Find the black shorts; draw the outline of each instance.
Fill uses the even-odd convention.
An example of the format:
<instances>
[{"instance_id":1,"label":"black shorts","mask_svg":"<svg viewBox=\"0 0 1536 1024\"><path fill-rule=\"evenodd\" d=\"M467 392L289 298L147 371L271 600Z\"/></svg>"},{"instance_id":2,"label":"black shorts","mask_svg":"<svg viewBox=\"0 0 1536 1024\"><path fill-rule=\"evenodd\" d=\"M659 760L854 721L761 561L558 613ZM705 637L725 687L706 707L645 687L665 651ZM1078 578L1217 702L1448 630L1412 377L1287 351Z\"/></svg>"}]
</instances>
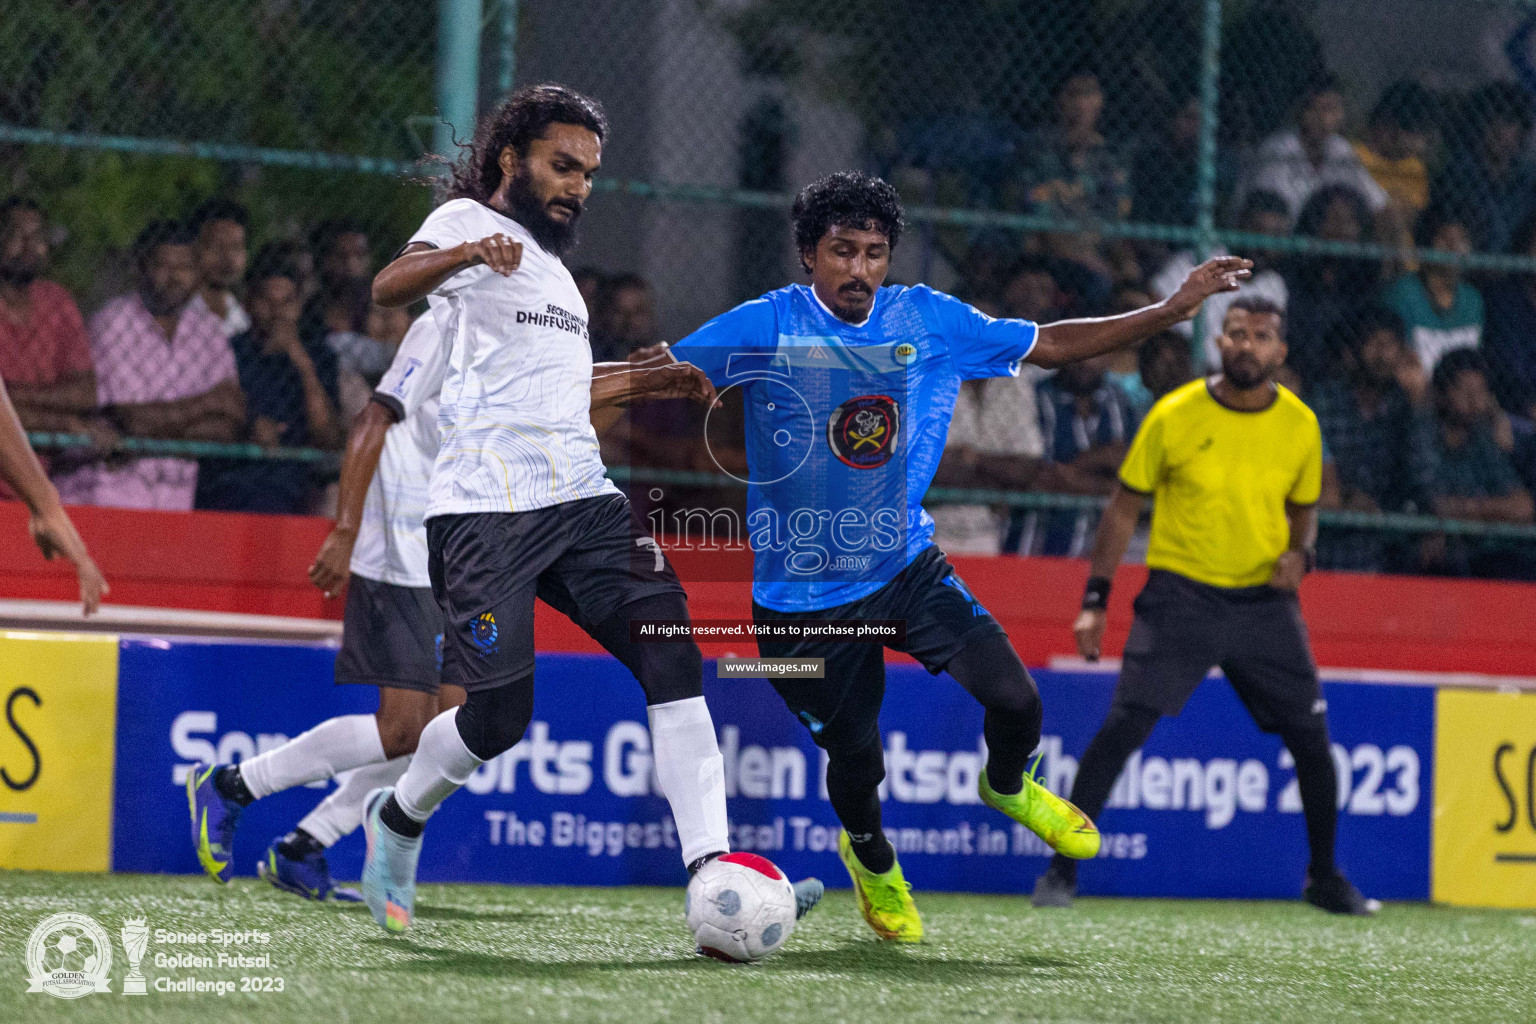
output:
<instances>
[{"instance_id":1,"label":"black shorts","mask_svg":"<svg viewBox=\"0 0 1536 1024\"><path fill-rule=\"evenodd\" d=\"M841 642L819 639L796 641L759 639L758 646L761 657L824 658L825 670L823 679L774 679L772 683L791 711L808 726L817 744L830 750L857 747L878 736L878 718L885 687L884 646L910 654L933 674L939 674L962 649L985 636L1006 635L995 619L974 599L938 547L930 545L887 585L869 596L833 608L807 612L780 612L754 604L754 619L760 623L800 619L905 620L905 638L901 643Z\"/></svg>"},{"instance_id":2,"label":"black shorts","mask_svg":"<svg viewBox=\"0 0 1536 1024\"><path fill-rule=\"evenodd\" d=\"M1305 625L1296 594L1267 586L1226 588L1204 584L1166 570L1151 570L1148 582L1134 602L1135 618L1124 650L1123 665L1114 697L1115 703L1152 709L1164 715L1177 715L1213 665L1220 667L1262 730L1272 732L1325 710Z\"/></svg>"},{"instance_id":3,"label":"black shorts","mask_svg":"<svg viewBox=\"0 0 1536 1024\"><path fill-rule=\"evenodd\" d=\"M541 599L589 632L631 602L662 593L686 594L658 545L633 519L628 499L623 494L603 495L524 512L472 513L440 516L427 520L430 579L445 616L442 681L472 691L494 687L531 675L534 663L534 599Z\"/></svg>"},{"instance_id":4,"label":"black shorts","mask_svg":"<svg viewBox=\"0 0 1536 1024\"><path fill-rule=\"evenodd\" d=\"M430 589L395 585L352 574L350 578L344 612L342 645L334 667L337 684L364 684L434 693L438 692L442 637L442 613Z\"/></svg>"}]
</instances>

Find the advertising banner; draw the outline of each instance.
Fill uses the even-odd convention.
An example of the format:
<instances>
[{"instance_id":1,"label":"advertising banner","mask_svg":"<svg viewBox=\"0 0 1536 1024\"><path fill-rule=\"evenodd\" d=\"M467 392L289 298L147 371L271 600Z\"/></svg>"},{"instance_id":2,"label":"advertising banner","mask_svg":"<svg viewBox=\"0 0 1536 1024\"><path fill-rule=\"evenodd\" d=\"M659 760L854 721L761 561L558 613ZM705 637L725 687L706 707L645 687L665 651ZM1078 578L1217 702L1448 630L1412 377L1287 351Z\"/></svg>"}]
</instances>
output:
<instances>
[{"instance_id":1,"label":"advertising banner","mask_svg":"<svg viewBox=\"0 0 1536 1024\"><path fill-rule=\"evenodd\" d=\"M109 868L118 643L116 637L59 633L6 632L0 635L0 852L0 869L103 871Z\"/></svg>"},{"instance_id":2,"label":"advertising banner","mask_svg":"<svg viewBox=\"0 0 1536 1024\"><path fill-rule=\"evenodd\" d=\"M1487 692L1445 689L1438 693L1438 727L1435 765L1433 898L1437 901L1465 906L1536 908L1536 694Z\"/></svg>"},{"instance_id":3,"label":"advertising banner","mask_svg":"<svg viewBox=\"0 0 1536 1024\"><path fill-rule=\"evenodd\" d=\"M421 865L422 880L558 884L681 884L685 878L668 809L653 776L642 691L624 668L608 657L549 653L538 658L535 717L522 743L484 767L429 821ZM1295 897L1300 891L1307 858L1303 820L1289 757L1275 738L1259 733L1226 683L1211 678L1178 718L1165 721L1130 762L1100 823L1104 852L1080 872L1086 893L1202 897ZM113 866L128 871L196 872L181 781L192 760L249 756L334 715L372 710L376 698L369 689L331 685L332 649L314 646L124 640L120 686L118 801ZM888 772L882 790L886 825L910 880L921 889L1029 892L1049 852L1033 835L979 803L975 783L985 760L981 709L951 680L907 665L892 665L882 721ZM1325 685L1340 780L1340 862L1366 894L1388 899L1428 898L1434 691L1424 687L1331 683ZM834 852L837 821L825 796L823 755L763 680L718 680L708 661L705 686L723 751L734 847L763 852L794 877L815 874L834 886L848 883ZM1037 671L1046 710L1041 774L1056 792L1069 790L1079 757L1108 709L1112 674ZM293 827L326 791L302 788L257 802L245 814L236 848L236 868L249 875L267 844ZM355 879L361 863L362 837L353 835L332 850L333 873Z\"/></svg>"}]
</instances>

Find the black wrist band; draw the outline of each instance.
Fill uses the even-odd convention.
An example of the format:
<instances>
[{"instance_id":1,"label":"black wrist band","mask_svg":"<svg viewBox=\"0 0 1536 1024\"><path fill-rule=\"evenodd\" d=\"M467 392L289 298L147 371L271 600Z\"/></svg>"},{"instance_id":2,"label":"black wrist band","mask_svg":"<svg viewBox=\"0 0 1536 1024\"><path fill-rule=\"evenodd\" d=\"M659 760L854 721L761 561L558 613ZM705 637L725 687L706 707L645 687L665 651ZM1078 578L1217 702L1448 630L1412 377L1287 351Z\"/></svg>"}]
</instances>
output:
<instances>
[{"instance_id":1,"label":"black wrist band","mask_svg":"<svg viewBox=\"0 0 1536 1024\"><path fill-rule=\"evenodd\" d=\"M1316 569L1317 559L1315 548L1310 547L1303 549L1305 572L1310 573Z\"/></svg>"},{"instance_id":2,"label":"black wrist band","mask_svg":"<svg viewBox=\"0 0 1536 1024\"><path fill-rule=\"evenodd\" d=\"M1100 576L1092 576L1087 582L1081 606L1083 610L1102 611L1107 609L1107 604L1111 589L1112 581L1108 578Z\"/></svg>"}]
</instances>

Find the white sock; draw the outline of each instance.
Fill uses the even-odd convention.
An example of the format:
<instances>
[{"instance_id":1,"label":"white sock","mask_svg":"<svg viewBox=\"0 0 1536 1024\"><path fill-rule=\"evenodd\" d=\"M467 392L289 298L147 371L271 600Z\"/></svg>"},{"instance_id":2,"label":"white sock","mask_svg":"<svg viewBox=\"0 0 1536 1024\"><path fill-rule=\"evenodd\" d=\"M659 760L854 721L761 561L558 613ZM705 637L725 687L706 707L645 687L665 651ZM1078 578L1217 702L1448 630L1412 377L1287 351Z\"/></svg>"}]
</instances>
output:
<instances>
[{"instance_id":1,"label":"white sock","mask_svg":"<svg viewBox=\"0 0 1536 1024\"><path fill-rule=\"evenodd\" d=\"M702 696L647 707L657 776L670 805L681 845L685 866L706 854L729 851L723 765L708 707Z\"/></svg>"},{"instance_id":2,"label":"white sock","mask_svg":"<svg viewBox=\"0 0 1536 1024\"><path fill-rule=\"evenodd\" d=\"M405 755L391 760L363 766L337 776L338 786L299 823L298 827L328 848L360 826L363 818L365 796L374 789L393 785L405 771L412 755Z\"/></svg>"},{"instance_id":3,"label":"white sock","mask_svg":"<svg viewBox=\"0 0 1536 1024\"><path fill-rule=\"evenodd\" d=\"M439 714L424 728L411 763L395 788L395 798L401 810L414 821L425 822L441 802L462 786L484 762L472 754L465 745L456 725L457 708L451 708Z\"/></svg>"},{"instance_id":4,"label":"white sock","mask_svg":"<svg viewBox=\"0 0 1536 1024\"><path fill-rule=\"evenodd\" d=\"M239 768L241 777L251 794L258 799L300 785L330 779L342 771L386 760L374 714L359 714L336 717L323 722L281 746L240 762Z\"/></svg>"}]
</instances>

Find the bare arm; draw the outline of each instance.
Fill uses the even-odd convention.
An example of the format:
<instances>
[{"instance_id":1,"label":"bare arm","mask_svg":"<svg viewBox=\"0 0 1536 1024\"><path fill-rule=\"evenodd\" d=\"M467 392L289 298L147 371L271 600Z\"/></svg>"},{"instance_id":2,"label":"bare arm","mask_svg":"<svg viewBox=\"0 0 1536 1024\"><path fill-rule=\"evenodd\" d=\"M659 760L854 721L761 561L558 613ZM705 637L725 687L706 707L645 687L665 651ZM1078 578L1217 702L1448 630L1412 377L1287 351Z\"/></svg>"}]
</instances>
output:
<instances>
[{"instance_id":1,"label":"bare arm","mask_svg":"<svg viewBox=\"0 0 1536 1024\"><path fill-rule=\"evenodd\" d=\"M477 241L465 242L447 249L439 249L422 242L412 243L374 277L372 292L374 301L384 307L403 307L424 298L455 274L474 266L484 265L507 277L521 265L522 245L506 235L499 233Z\"/></svg>"},{"instance_id":2,"label":"bare arm","mask_svg":"<svg viewBox=\"0 0 1536 1024\"><path fill-rule=\"evenodd\" d=\"M108 590L107 584L61 504L56 490L48 479L30 446L4 386L0 383L0 476L27 505L31 515L28 531L46 559L62 556L74 565L79 582L80 597L85 615L93 613Z\"/></svg>"},{"instance_id":3,"label":"bare arm","mask_svg":"<svg viewBox=\"0 0 1536 1024\"><path fill-rule=\"evenodd\" d=\"M1090 579L1111 580L1128 547L1140 515L1146 506L1147 496L1120 485L1102 514L1096 535L1091 562ZM1078 616L1073 628L1080 654L1090 662L1098 659L1107 619L1104 608L1084 608Z\"/></svg>"},{"instance_id":4,"label":"bare arm","mask_svg":"<svg viewBox=\"0 0 1536 1024\"><path fill-rule=\"evenodd\" d=\"M313 362L301 346L296 346L288 355L299 372L304 395L306 419L312 443L317 447L328 450L339 447L343 440L337 412L317 375Z\"/></svg>"},{"instance_id":5,"label":"bare arm","mask_svg":"<svg viewBox=\"0 0 1536 1024\"><path fill-rule=\"evenodd\" d=\"M1290 541L1287 549L1278 559L1269 582L1270 586L1280 590L1295 591L1306 574L1311 570L1318 529L1318 504L1298 505L1287 501L1285 510L1289 525Z\"/></svg>"},{"instance_id":6,"label":"bare arm","mask_svg":"<svg viewBox=\"0 0 1536 1024\"><path fill-rule=\"evenodd\" d=\"M357 538L367 493L382 453L388 429L397 421L394 411L377 401L370 401L355 419L348 437L340 473L336 522L308 570L309 579L330 598L339 592L349 576L351 554Z\"/></svg>"},{"instance_id":7,"label":"bare arm","mask_svg":"<svg viewBox=\"0 0 1536 1024\"><path fill-rule=\"evenodd\" d=\"M1485 522L1530 523L1533 515L1533 502L1529 491L1518 488L1505 495L1494 497L1439 497L1434 500L1434 510L1437 515L1447 518L1476 520Z\"/></svg>"},{"instance_id":8,"label":"bare arm","mask_svg":"<svg viewBox=\"0 0 1536 1024\"><path fill-rule=\"evenodd\" d=\"M49 385L10 384L11 400L22 423L27 424L29 414L46 413L81 415L94 410L98 404L95 371L83 370L65 376Z\"/></svg>"},{"instance_id":9,"label":"bare arm","mask_svg":"<svg viewBox=\"0 0 1536 1024\"><path fill-rule=\"evenodd\" d=\"M1027 361L1049 369L1086 359L1135 344L1194 316L1205 299L1220 292L1237 290L1241 281L1251 276L1251 260L1230 256L1209 260L1192 270L1180 288L1161 302L1116 316L1061 321L1041 326L1037 342Z\"/></svg>"},{"instance_id":10,"label":"bare arm","mask_svg":"<svg viewBox=\"0 0 1536 1024\"><path fill-rule=\"evenodd\" d=\"M245 417L245 399L237 381L231 378L221 382L208 391L201 394L173 401L121 404L113 406L126 434L138 437L226 441L238 439L243 433Z\"/></svg>"},{"instance_id":11,"label":"bare arm","mask_svg":"<svg viewBox=\"0 0 1536 1024\"><path fill-rule=\"evenodd\" d=\"M715 400L714 388L702 371L691 364L673 361L659 366L640 367L627 363L602 363L594 366L591 388L591 420L597 432L602 433L621 416L624 407L637 400L656 400L672 398L686 398L707 403Z\"/></svg>"}]
</instances>

